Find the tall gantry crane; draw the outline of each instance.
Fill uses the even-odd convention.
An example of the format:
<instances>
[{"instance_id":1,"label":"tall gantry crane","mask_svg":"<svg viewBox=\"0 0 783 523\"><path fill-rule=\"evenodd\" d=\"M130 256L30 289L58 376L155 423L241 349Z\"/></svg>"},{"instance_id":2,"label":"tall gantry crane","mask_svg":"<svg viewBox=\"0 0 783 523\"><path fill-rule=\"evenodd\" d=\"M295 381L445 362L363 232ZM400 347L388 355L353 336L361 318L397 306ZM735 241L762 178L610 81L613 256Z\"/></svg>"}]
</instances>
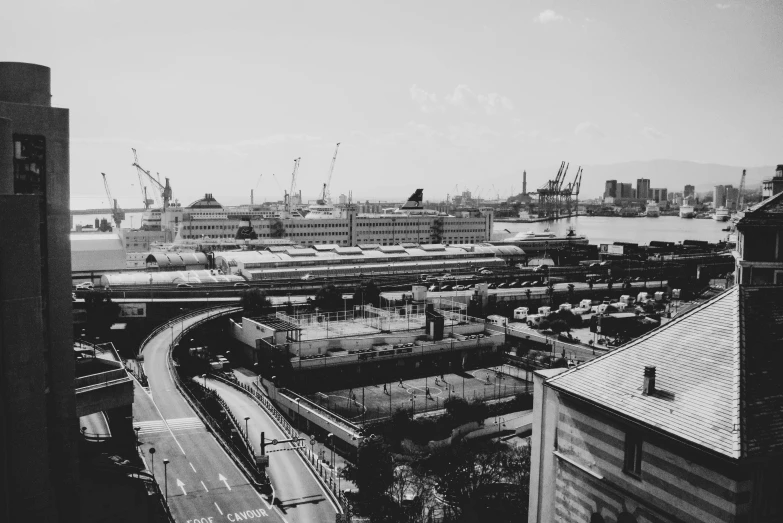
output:
<instances>
[{"instance_id":1,"label":"tall gantry crane","mask_svg":"<svg viewBox=\"0 0 783 523\"><path fill-rule=\"evenodd\" d=\"M132 165L137 168L137 172L141 183L142 177L142 173L147 176L154 186L160 193L164 210L169 207L169 203L172 196L172 190L168 177L165 178L165 186L148 171L144 169L138 164L138 160L136 150L132 149L134 156L134 162ZM149 201L146 196L146 187L145 185L143 190L144 196L145 208L149 208Z\"/></svg>"},{"instance_id":2,"label":"tall gantry crane","mask_svg":"<svg viewBox=\"0 0 783 523\"><path fill-rule=\"evenodd\" d=\"M301 158L301 157L294 159L294 166L291 178L290 191L288 195L287 202L287 210L289 213L293 212L294 208L293 202L294 192L296 188L296 178Z\"/></svg>"},{"instance_id":3,"label":"tall gantry crane","mask_svg":"<svg viewBox=\"0 0 783 523\"><path fill-rule=\"evenodd\" d=\"M743 211L744 201L745 185L746 175L746 171L747 170L743 169L741 179L741 181L739 185L739 189L737 209L739 211Z\"/></svg>"},{"instance_id":4,"label":"tall gantry crane","mask_svg":"<svg viewBox=\"0 0 783 523\"><path fill-rule=\"evenodd\" d=\"M111 207L112 218L118 230L121 226L121 222L125 217L125 213L118 205L117 200L112 198L107 178L105 173L101 173L103 178L104 186L105 190L109 203Z\"/></svg>"},{"instance_id":5,"label":"tall gantry crane","mask_svg":"<svg viewBox=\"0 0 783 523\"><path fill-rule=\"evenodd\" d=\"M327 178L327 182L324 184L323 189L322 198L317 202L321 205L327 204L325 205L331 204L331 198L330 189L331 181L334 170L335 165L340 143L337 143L331 163L329 171Z\"/></svg>"},{"instance_id":6,"label":"tall gantry crane","mask_svg":"<svg viewBox=\"0 0 783 523\"><path fill-rule=\"evenodd\" d=\"M575 198L577 211L578 213L578 195L581 184L582 170L581 165L575 174L572 182L567 185L561 192L563 199L564 209L569 216L573 213L572 206L574 202L574 196Z\"/></svg>"},{"instance_id":7,"label":"tall gantry crane","mask_svg":"<svg viewBox=\"0 0 783 523\"><path fill-rule=\"evenodd\" d=\"M569 165L563 160L554 180L549 180L537 189L539 200L539 216L544 217L556 217L560 215L562 203L562 188L570 163Z\"/></svg>"}]
</instances>

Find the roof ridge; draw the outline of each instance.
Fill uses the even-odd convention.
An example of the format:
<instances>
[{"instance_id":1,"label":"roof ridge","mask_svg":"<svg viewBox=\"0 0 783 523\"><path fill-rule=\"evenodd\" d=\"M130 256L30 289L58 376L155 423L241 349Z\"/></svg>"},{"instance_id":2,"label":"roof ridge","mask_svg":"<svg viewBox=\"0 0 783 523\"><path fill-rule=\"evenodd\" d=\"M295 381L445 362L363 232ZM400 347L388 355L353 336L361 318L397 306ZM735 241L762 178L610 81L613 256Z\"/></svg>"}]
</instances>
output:
<instances>
[{"instance_id":1,"label":"roof ridge","mask_svg":"<svg viewBox=\"0 0 783 523\"><path fill-rule=\"evenodd\" d=\"M745 306L742 298L743 290L738 283L737 302L734 309L738 312L733 319L733 324L735 339L735 350L733 356L733 366L734 374L732 383L731 414L733 430L732 433L732 450L735 458L740 458L745 452L743 448L745 431L742 425L742 414L743 410L742 405L744 374L744 351L742 350L743 340Z\"/></svg>"},{"instance_id":2,"label":"roof ridge","mask_svg":"<svg viewBox=\"0 0 783 523\"><path fill-rule=\"evenodd\" d=\"M546 382L552 382L569 375L574 372L584 368L602 360L608 356L621 353L629 349L634 347L651 336L666 330L695 314L707 306L729 297L734 293L738 294L739 285L734 285L679 317L650 331L644 335L613 351L610 351L592 360L551 378Z\"/></svg>"}]
</instances>

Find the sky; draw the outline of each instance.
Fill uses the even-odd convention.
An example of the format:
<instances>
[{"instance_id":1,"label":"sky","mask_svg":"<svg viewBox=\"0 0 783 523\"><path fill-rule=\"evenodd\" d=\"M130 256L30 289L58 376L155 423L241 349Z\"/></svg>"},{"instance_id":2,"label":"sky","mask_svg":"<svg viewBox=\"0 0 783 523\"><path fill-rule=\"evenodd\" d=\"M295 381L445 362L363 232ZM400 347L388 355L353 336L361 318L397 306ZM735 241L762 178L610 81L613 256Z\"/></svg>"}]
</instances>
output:
<instances>
[{"instance_id":1,"label":"sky","mask_svg":"<svg viewBox=\"0 0 783 523\"><path fill-rule=\"evenodd\" d=\"M131 149L136 148L140 165L171 180L174 195L184 206L210 192L223 204L248 203L253 188L256 202L280 200L290 185L295 158L302 157L296 185L305 200L317 198L326 179L336 143L341 143L331 184L332 195L352 193L354 200L401 200L422 186L426 199L437 200L467 190L486 198L520 192L522 171L527 169L529 190L555 174L562 160L581 165L668 159L753 167L783 163L783 3L778 0L716 1L689 0L369 1L157 1L81 0L54 2L27 0L4 5L0 60L43 64L52 69L53 106L70 108L72 208L107 204L100 172L106 172L113 196L125 207L141 207L142 198ZM584 186L598 195L604 184L584 172Z\"/></svg>"}]
</instances>

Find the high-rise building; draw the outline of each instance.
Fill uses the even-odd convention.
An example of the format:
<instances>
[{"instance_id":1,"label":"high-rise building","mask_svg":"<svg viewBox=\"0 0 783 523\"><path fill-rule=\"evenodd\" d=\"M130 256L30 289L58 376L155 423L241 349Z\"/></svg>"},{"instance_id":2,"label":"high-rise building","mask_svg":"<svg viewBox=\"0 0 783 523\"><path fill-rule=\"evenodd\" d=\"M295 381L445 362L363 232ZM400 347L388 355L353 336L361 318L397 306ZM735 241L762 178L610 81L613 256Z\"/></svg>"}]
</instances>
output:
<instances>
[{"instance_id":1,"label":"high-rise building","mask_svg":"<svg viewBox=\"0 0 783 523\"><path fill-rule=\"evenodd\" d=\"M50 68L32 64L0 62L0 230L4 236L0 261L0 440L0 519L7 521L33 521L61 522L78 520L78 445L79 429L74 388L75 368L72 339L71 260L69 237L69 110L51 106Z\"/></svg>"},{"instance_id":2,"label":"high-rise building","mask_svg":"<svg viewBox=\"0 0 783 523\"><path fill-rule=\"evenodd\" d=\"M617 180L607 180L605 183L604 199L608 197L614 198L618 197L617 190Z\"/></svg>"},{"instance_id":3,"label":"high-rise building","mask_svg":"<svg viewBox=\"0 0 783 523\"><path fill-rule=\"evenodd\" d=\"M684 188L683 194L683 198L686 198L695 196L695 187L692 185L685 185Z\"/></svg>"},{"instance_id":4,"label":"high-rise building","mask_svg":"<svg viewBox=\"0 0 783 523\"><path fill-rule=\"evenodd\" d=\"M651 197L650 192L650 180L648 179L641 178L637 179L636 194L637 199L648 199Z\"/></svg>"},{"instance_id":5,"label":"high-rise building","mask_svg":"<svg viewBox=\"0 0 783 523\"><path fill-rule=\"evenodd\" d=\"M725 186L726 200L726 207L730 210L736 210L738 206L739 194L739 189L729 185L730 186Z\"/></svg>"},{"instance_id":6,"label":"high-rise building","mask_svg":"<svg viewBox=\"0 0 783 523\"><path fill-rule=\"evenodd\" d=\"M618 198L625 199L630 199L634 197L633 191L633 187L631 183L620 183L618 186Z\"/></svg>"},{"instance_id":7,"label":"high-rise building","mask_svg":"<svg viewBox=\"0 0 783 523\"><path fill-rule=\"evenodd\" d=\"M653 188L649 189L649 193L648 198L653 200L659 203L667 201L667 188Z\"/></svg>"},{"instance_id":8,"label":"high-rise building","mask_svg":"<svg viewBox=\"0 0 783 523\"><path fill-rule=\"evenodd\" d=\"M721 185L715 185L713 193L713 207L716 208L721 207L725 207L726 203L726 193L725 186Z\"/></svg>"}]
</instances>

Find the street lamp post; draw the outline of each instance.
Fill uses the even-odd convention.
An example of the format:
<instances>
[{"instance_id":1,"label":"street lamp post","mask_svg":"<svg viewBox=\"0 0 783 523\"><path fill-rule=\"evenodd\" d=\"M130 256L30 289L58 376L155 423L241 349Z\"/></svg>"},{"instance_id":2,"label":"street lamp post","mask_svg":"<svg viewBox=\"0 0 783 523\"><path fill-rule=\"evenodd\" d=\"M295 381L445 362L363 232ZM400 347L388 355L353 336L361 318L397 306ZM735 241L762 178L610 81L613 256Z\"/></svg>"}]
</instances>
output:
<instances>
[{"instance_id":1,"label":"street lamp post","mask_svg":"<svg viewBox=\"0 0 783 523\"><path fill-rule=\"evenodd\" d=\"M164 484L165 496L166 504L168 503L167 498L167 465L169 464L169 460L168 459L164 459L163 461L164 465Z\"/></svg>"},{"instance_id":2,"label":"street lamp post","mask_svg":"<svg viewBox=\"0 0 783 523\"><path fill-rule=\"evenodd\" d=\"M207 374L202 374L202 377L204 381L204 387L206 390L206 384Z\"/></svg>"},{"instance_id":3,"label":"street lamp post","mask_svg":"<svg viewBox=\"0 0 783 523\"><path fill-rule=\"evenodd\" d=\"M336 466L334 460L334 434L332 433L328 433L327 435L327 439L330 440L331 444L331 462L332 474L334 474L335 469L336 471ZM330 483L333 483L333 477L334 476L330 477Z\"/></svg>"},{"instance_id":4,"label":"street lamp post","mask_svg":"<svg viewBox=\"0 0 783 523\"><path fill-rule=\"evenodd\" d=\"M245 435L247 439L249 439L248 424L248 422L250 418L249 416L245 416L244 419L246 423L246 430Z\"/></svg>"},{"instance_id":5,"label":"street lamp post","mask_svg":"<svg viewBox=\"0 0 783 523\"><path fill-rule=\"evenodd\" d=\"M151 458L152 463L151 465L153 478L155 477L154 462L154 456L156 452L156 449L153 447L152 446L149 450L149 451Z\"/></svg>"},{"instance_id":6,"label":"street lamp post","mask_svg":"<svg viewBox=\"0 0 783 523\"><path fill-rule=\"evenodd\" d=\"M140 446L141 443L140 442L139 435L140 427L134 427L134 430L136 434L136 445L139 446Z\"/></svg>"},{"instance_id":7,"label":"street lamp post","mask_svg":"<svg viewBox=\"0 0 783 523\"><path fill-rule=\"evenodd\" d=\"M295 401L297 405L297 433L299 433L300 429L300 416L301 418L300 409L300 398L296 398Z\"/></svg>"}]
</instances>

